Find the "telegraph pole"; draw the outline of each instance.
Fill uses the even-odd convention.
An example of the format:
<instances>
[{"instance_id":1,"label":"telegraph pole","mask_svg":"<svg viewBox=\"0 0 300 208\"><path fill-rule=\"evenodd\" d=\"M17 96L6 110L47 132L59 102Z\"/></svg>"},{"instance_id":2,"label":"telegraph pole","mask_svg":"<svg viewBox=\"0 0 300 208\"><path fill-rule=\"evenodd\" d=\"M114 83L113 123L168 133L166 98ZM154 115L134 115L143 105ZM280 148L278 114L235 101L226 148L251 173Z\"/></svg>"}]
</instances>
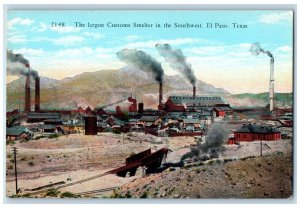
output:
<instances>
[{"instance_id":1,"label":"telegraph pole","mask_svg":"<svg viewBox=\"0 0 300 208\"><path fill-rule=\"evenodd\" d=\"M14 158L15 172L15 182L16 194L18 194L18 190L17 175L17 163L16 159L17 149L16 147L13 147L12 152L13 150Z\"/></svg>"},{"instance_id":2,"label":"telegraph pole","mask_svg":"<svg viewBox=\"0 0 300 208\"><path fill-rule=\"evenodd\" d=\"M262 158L262 140L261 138L260 144L261 148L260 147L261 152L260 150L260 155Z\"/></svg>"}]
</instances>

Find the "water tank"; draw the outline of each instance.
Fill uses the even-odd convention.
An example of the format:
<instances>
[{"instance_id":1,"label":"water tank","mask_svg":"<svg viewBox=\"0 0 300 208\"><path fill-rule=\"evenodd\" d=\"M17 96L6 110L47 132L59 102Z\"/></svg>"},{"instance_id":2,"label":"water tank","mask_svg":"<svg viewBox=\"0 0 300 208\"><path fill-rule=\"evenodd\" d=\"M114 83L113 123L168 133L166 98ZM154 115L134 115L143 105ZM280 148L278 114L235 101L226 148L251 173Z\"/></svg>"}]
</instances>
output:
<instances>
[{"instance_id":1,"label":"water tank","mask_svg":"<svg viewBox=\"0 0 300 208\"><path fill-rule=\"evenodd\" d=\"M142 114L144 110L144 104L143 103L139 103L138 106L138 113Z\"/></svg>"},{"instance_id":2,"label":"water tank","mask_svg":"<svg viewBox=\"0 0 300 208\"><path fill-rule=\"evenodd\" d=\"M97 117L95 116L86 116L85 119L85 135L97 135Z\"/></svg>"}]
</instances>

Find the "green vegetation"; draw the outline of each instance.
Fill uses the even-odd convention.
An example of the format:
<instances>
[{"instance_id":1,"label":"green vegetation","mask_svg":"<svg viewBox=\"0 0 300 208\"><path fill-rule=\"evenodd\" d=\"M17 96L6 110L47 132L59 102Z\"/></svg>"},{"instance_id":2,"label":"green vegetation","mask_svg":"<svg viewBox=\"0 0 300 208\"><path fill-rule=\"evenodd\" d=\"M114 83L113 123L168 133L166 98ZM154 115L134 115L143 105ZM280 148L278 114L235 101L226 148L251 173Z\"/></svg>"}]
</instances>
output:
<instances>
[{"instance_id":1,"label":"green vegetation","mask_svg":"<svg viewBox=\"0 0 300 208\"><path fill-rule=\"evenodd\" d=\"M114 192L108 197L106 198L132 198L132 195L130 191L127 191L125 195L122 194L117 190L116 189L112 191Z\"/></svg>"},{"instance_id":2,"label":"green vegetation","mask_svg":"<svg viewBox=\"0 0 300 208\"><path fill-rule=\"evenodd\" d=\"M15 143L15 141L12 141L8 140L7 142L6 140L6 145L14 145Z\"/></svg>"},{"instance_id":3,"label":"green vegetation","mask_svg":"<svg viewBox=\"0 0 300 208\"><path fill-rule=\"evenodd\" d=\"M60 191L56 189L49 189L45 195L45 196L56 197L60 194Z\"/></svg>"},{"instance_id":4,"label":"green vegetation","mask_svg":"<svg viewBox=\"0 0 300 208\"><path fill-rule=\"evenodd\" d=\"M71 192L64 192L62 193L61 193L60 197L63 198L77 198L77 195Z\"/></svg>"},{"instance_id":5,"label":"green vegetation","mask_svg":"<svg viewBox=\"0 0 300 208\"><path fill-rule=\"evenodd\" d=\"M118 129L114 129L111 131L115 134L121 134L121 131Z\"/></svg>"},{"instance_id":6,"label":"green vegetation","mask_svg":"<svg viewBox=\"0 0 300 208\"><path fill-rule=\"evenodd\" d=\"M256 94L248 93L230 95L231 98L240 99L251 99L266 102L264 103L268 103L269 97L269 93L267 92L263 93ZM293 100L293 93L275 93L275 102L276 102L280 105L291 105Z\"/></svg>"},{"instance_id":7,"label":"green vegetation","mask_svg":"<svg viewBox=\"0 0 300 208\"><path fill-rule=\"evenodd\" d=\"M57 134L52 134L47 137L50 139L57 138L61 135Z\"/></svg>"},{"instance_id":8,"label":"green vegetation","mask_svg":"<svg viewBox=\"0 0 300 208\"><path fill-rule=\"evenodd\" d=\"M147 191L143 192L143 194L139 197L142 198L148 198L148 192Z\"/></svg>"},{"instance_id":9,"label":"green vegetation","mask_svg":"<svg viewBox=\"0 0 300 208\"><path fill-rule=\"evenodd\" d=\"M34 140L38 140L42 138L45 138L45 136L41 135L42 136L38 136L34 138Z\"/></svg>"}]
</instances>

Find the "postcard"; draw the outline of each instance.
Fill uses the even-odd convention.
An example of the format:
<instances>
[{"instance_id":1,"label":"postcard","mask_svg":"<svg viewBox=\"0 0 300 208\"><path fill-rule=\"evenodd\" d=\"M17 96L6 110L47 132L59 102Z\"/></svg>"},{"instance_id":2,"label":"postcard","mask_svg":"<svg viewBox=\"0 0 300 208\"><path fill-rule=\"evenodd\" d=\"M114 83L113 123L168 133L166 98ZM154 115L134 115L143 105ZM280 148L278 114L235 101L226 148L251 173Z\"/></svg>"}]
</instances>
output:
<instances>
[{"instance_id":1,"label":"postcard","mask_svg":"<svg viewBox=\"0 0 300 208\"><path fill-rule=\"evenodd\" d=\"M293 88L294 14L292 10L234 10L8 10L5 33L6 53L6 197L14 198L83 198L182 199L289 199L293 198L293 140Z\"/></svg>"}]
</instances>

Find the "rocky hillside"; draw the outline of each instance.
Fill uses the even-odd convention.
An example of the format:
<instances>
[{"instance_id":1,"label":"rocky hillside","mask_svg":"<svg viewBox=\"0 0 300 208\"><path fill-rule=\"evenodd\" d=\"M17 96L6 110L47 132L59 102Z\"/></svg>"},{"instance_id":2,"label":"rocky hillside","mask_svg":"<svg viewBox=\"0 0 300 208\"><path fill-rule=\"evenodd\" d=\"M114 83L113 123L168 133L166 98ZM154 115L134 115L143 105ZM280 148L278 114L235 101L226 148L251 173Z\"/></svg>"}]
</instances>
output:
<instances>
[{"instance_id":1,"label":"rocky hillside","mask_svg":"<svg viewBox=\"0 0 300 208\"><path fill-rule=\"evenodd\" d=\"M172 168L165 172L138 179L121 187L120 189L116 190L112 196L134 198L227 198L288 198L292 196L292 158L291 154L276 152L271 155L267 155L262 157L249 157L236 160L229 159L210 161L206 164L201 164L190 165L176 170Z\"/></svg>"},{"instance_id":2,"label":"rocky hillside","mask_svg":"<svg viewBox=\"0 0 300 208\"><path fill-rule=\"evenodd\" d=\"M66 108L75 108L79 106L85 107L89 106L94 107L109 104L128 97L131 94L137 98L139 102L144 102L146 107L157 107L158 97L158 84L152 79L151 75L131 67L125 67L119 70L104 70L93 72L86 72L73 77L62 79L64 80L56 80L45 77L41 77L41 109ZM185 94L192 95L192 85L179 75L173 76L169 76L165 75L164 80L164 99L166 100L169 95L176 94L184 95ZM18 108L20 99L21 110L24 105L24 90L25 78L21 76L21 78L12 82L7 85L7 110L10 110ZM217 88L202 81L198 80L197 85L197 94L230 94L226 90ZM31 84L32 88L32 95L34 95L34 84L33 80ZM32 96L32 103L34 103L34 96Z\"/></svg>"}]
</instances>

